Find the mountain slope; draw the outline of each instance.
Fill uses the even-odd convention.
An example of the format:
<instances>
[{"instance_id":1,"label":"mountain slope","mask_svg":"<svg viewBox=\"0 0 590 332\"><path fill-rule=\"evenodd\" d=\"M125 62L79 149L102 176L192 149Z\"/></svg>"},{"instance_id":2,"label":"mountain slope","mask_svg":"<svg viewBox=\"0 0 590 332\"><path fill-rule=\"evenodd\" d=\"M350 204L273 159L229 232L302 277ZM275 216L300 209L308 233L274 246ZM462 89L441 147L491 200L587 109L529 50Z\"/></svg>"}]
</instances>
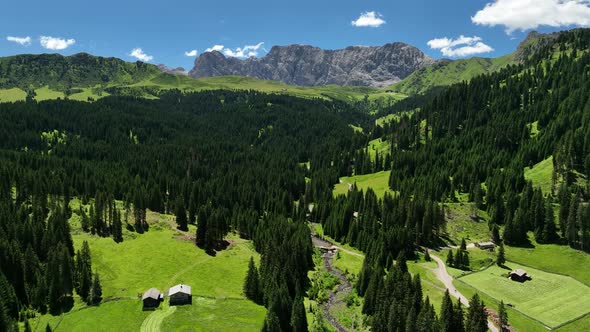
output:
<instances>
[{"instance_id":1,"label":"mountain slope","mask_svg":"<svg viewBox=\"0 0 590 332\"><path fill-rule=\"evenodd\" d=\"M560 33L542 34L534 31L529 33L525 39L521 42L514 53L497 58L487 58L475 57L467 59L454 60L442 59L436 62L431 66L419 69L400 82L393 85L386 89L408 95L424 93L431 89L469 80L478 75L495 72L509 65L514 64L521 63L538 52L557 38Z\"/></svg>"},{"instance_id":2,"label":"mountain slope","mask_svg":"<svg viewBox=\"0 0 590 332\"><path fill-rule=\"evenodd\" d=\"M100 84L130 84L158 74L160 70L155 66L141 62L130 63L116 58L97 57L84 53L80 53L70 56L63 56L58 54L18 55L0 58L0 88L6 89L16 87L26 90L39 87L48 86L55 90L64 91L73 87L90 87Z\"/></svg>"},{"instance_id":3,"label":"mountain slope","mask_svg":"<svg viewBox=\"0 0 590 332\"><path fill-rule=\"evenodd\" d=\"M189 72L190 76L196 78L233 75L253 77L263 79L279 81L289 84L306 86L329 85L329 84L359 86L384 87L399 81L419 69L431 65L435 61L413 46L402 43L391 43L383 46L375 47L354 46L338 50L324 50L316 47L304 45L274 46L268 54L260 58L250 58L243 60L225 56L219 52L215 51L203 53L196 59L194 68Z\"/></svg>"}]
</instances>

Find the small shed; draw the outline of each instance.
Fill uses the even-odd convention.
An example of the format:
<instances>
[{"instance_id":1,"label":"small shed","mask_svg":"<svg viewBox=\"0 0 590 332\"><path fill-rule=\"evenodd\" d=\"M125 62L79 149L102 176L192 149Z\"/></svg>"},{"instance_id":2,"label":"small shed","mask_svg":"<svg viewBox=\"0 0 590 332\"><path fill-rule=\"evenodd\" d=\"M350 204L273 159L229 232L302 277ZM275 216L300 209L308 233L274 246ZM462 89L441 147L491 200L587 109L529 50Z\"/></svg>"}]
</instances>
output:
<instances>
[{"instance_id":1,"label":"small shed","mask_svg":"<svg viewBox=\"0 0 590 332\"><path fill-rule=\"evenodd\" d=\"M475 245L478 248L484 250L493 251L495 247L495 243L491 242L476 242Z\"/></svg>"},{"instance_id":2,"label":"small shed","mask_svg":"<svg viewBox=\"0 0 590 332\"><path fill-rule=\"evenodd\" d=\"M152 310L158 307L161 301L163 301L163 296L161 292L157 289L155 288L151 288L145 292L142 297L143 305L143 310Z\"/></svg>"},{"instance_id":3,"label":"small shed","mask_svg":"<svg viewBox=\"0 0 590 332\"><path fill-rule=\"evenodd\" d=\"M179 284L174 286L169 289L168 295L170 299L170 305L174 305L191 304L192 302L192 293L191 286L185 285L183 284Z\"/></svg>"},{"instance_id":4,"label":"small shed","mask_svg":"<svg viewBox=\"0 0 590 332\"><path fill-rule=\"evenodd\" d=\"M525 270L521 269L518 269L511 271L508 276L510 279L515 281L522 282L533 279L531 277Z\"/></svg>"}]
</instances>

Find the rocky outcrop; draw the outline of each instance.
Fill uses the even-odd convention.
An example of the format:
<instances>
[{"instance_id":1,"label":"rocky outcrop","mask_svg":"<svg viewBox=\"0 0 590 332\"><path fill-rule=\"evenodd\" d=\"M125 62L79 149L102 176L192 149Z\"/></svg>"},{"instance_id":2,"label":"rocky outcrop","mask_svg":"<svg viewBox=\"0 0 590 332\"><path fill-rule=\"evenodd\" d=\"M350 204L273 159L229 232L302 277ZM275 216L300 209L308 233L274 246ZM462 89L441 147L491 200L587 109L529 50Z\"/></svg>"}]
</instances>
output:
<instances>
[{"instance_id":1,"label":"rocky outcrop","mask_svg":"<svg viewBox=\"0 0 590 332\"><path fill-rule=\"evenodd\" d=\"M214 51L201 54L195 61L194 68L189 72L189 76L196 78L218 76L237 75L279 81L293 85L311 86L333 84L342 85L384 87L400 81L418 69L431 65L435 61L415 47L402 43L393 43L375 47L353 46L338 50L324 50L316 47L304 45L274 46L269 53L260 58L250 58L242 60L224 56L221 52Z\"/></svg>"}]
</instances>

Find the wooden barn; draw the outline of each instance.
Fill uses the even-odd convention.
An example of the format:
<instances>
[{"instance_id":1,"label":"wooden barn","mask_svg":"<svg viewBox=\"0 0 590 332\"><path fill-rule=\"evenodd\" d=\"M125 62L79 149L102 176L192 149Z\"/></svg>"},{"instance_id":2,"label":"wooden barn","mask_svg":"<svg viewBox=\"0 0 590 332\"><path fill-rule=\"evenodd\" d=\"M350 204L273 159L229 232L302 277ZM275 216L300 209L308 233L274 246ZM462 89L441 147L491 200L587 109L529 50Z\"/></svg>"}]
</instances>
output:
<instances>
[{"instance_id":1,"label":"wooden barn","mask_svg":"<svg viewBox=\"0 0 590 332\"><path fill-rule=\"evenodd\" d=\"M517 281L520 282L524 282L532 279L531 277L525 270L521 269L517 269L512 271L511 271L508 276L511 280Z\"/></svg>"},{"instance_id":2,"label":"wooden barn","mask_svg":"<svg viewBox=\"0 0 590 332\"><path fill-rule=\"evenodd\" d=\"M161 301L162 302L163 300L163 296L161 292L157 289L155 288L151 288L145 292L142 297L143 305L143 310L152 310L158 307Z\"/></svg>"},{"instance_id":3,"label":"wooden barn","mask_svg":"<svg viewBox=\"0 0 590 332\"><path fill-rule=\"evenodd\" d=\"M174 305L191 304L192 302L192 295L191 286L183 285L184 284L179 284L174 286L169 289L168 295L170 299L170 305Z\"/></svg>"},{"instance_id":4,"label":"wooden barn","mask_svg":"<svg viewBox=\"0 0 590 332\"><path fill-rule=\"evenodd\" d=\"M475 245L478 248L484 250L493 251L495 247L495 244L492 242L476 242Z\"/></svg>"}]
</instances>

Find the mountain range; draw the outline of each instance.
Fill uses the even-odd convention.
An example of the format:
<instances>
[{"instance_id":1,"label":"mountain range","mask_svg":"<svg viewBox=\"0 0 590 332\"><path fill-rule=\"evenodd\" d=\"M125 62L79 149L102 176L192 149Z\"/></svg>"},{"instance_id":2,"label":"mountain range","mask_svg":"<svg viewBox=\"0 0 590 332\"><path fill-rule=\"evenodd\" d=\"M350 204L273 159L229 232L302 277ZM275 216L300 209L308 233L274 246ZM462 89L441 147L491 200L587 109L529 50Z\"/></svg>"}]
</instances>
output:
<instances>
[{"instance_id":1,"label":"mountain range","mask_svg":"<svg viewBox=\"0 0 590 332\"><path fill-rule=\"evenodd\" d=\"M397 98L401 95L423 94L435 88L469 80L478 75L496 71L508 65L520 63L557 37L559 33L545 34L531 32L512 54L497 58L475 58L456 60L443 59L434 60L415 47L399 42L378 46L353 46L338 50L326 50L306 45L275 46L263 57L242 60L225 56L218 51L206 52L195 59L195 66L188 72L183 68L170 68L164 65L154 65L141 62L127 62L121 59L99 57L84 53L67 56L57 54L17 55L0 58L0 101L10 101L23 100L27 95L35 97L39 100L66 97L82 100L96 99L111 94L127 94L135 96L156 97L159 90L178 89L185 91L197 91L205 89L252 89L267 92L292 94L303 97L316 97L346 100L362 98L367 95L376 98L387 96Z\"/></svg>"},{"instance_id":2,"label":"mountain range","mask_svg":"<svg viewBox=\"0 0 590 332\"><path fill-rule=\"evenodd\" d=\"M385 87L400 81L415 71L433 64L434 60L415 47L404 43L396 42L377 47L353 46L338 50L324 50L320 48L306 45L273 46L269 53L260 58L251 57L244 60L225 56L217 51L203 53L195 60L195 64L189 75L195 78L232 75L253 77L261 79L280 81L287 84L307 86L327 85L332 84L340 85L359 86Z\"/></svg>"}]
</instances>

